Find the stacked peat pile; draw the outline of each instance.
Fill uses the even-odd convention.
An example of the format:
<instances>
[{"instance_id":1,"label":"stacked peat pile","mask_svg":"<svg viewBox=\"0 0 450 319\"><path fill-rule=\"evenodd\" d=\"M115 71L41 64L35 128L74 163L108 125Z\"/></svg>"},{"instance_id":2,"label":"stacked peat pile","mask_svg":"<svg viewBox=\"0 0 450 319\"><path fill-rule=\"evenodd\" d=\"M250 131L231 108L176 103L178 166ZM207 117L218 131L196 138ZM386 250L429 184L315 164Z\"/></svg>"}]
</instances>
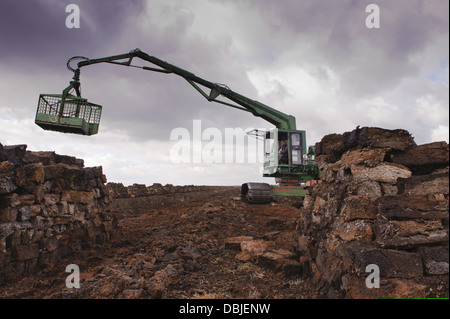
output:
<instances>
[{"instance_id":1,"label":"stacked peat pile","mask_svg":"<svg viewBox=\"0 0 450 319\"><path fill-rule=\"evenodd\" d=\"M313 187L311 194L305 198L298 225L298 246L305 275L313 278L322 295L331 298L448 297L448 258L449 146L446 142L437 142L418 146L407 131L363 127L341 135L335 134L327 135L316 146L316 160L322 173L323 182ZM373 264L379 269L379 288L373 288L377 271Z\"/></svg>"},{"instance_id":2,"label":"stacked peat pile","mask_svg":"<svg viewBox=\"0 0 450 319\"><path fill-rule=\"evenodd\" d=\"M163 185L159 183L154 183L148 187L144 184L134 184L126 187L122 183L118 183L108 182L106 186L108 194L113 198L125 198L148 197L154 195L162 195L180 193L186 193L196 191L201 191L208 190L209 186L197 186L191 185L175 186L171 184Z\"/></svg>"},{"instance_id":3,"label":"stacked peat pile","mask_svg":"<svg viewBox=\"0 0 450 319\"><path fill-rule=\"evenodd\" d=\"M43 267L50 266L73 251L95 244L102 244L109 240L116 226L115 218L104 209L108 200L104 185L106 178L102 173L102 167L84 168L84 161L73 157L59 155L54 152L31 152L26 150L27 145L5 146L0 145L0 284L17 280Z\"/></svg>"}]
</instances>

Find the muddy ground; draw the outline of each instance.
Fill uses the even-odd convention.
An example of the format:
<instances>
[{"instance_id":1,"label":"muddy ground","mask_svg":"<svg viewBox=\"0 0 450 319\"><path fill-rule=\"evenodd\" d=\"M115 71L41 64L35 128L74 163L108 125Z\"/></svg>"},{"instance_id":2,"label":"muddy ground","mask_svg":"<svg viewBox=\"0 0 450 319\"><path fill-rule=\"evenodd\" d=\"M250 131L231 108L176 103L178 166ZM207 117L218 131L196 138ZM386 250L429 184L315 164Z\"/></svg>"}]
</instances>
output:
<instances>
[{"instance_id":1,"label":"muddy ground","mask_svg":"<svg viewBox=\"0 0 450 319\"><path fill-rule=\"evenodd\" d=\"M251 236L254 240L275 243L273 249L295 252L295 232L301 199L280 198L271 204L247 204L240 199L239 187L211 187L211 189L177 194L155 195L147 197L115 199L108 208L116 213L119 232L105 245L87 247L61 260L51 268L44 269L16 283L3 286L0 291L0 298L52 298L57 299L78 298L88 299L107 298L222 299L259 299L263 298L276 299L310 299L321 298L313 287L312 281L299 273L287 273L261 265L253 258L235 258L241 251L226 244L228 237ZM80 288L67 289L65 280L69 274L64 271L69 264L79 265L81 277ZM293 254L289 258L297 261L299 256Z\"/></svg>"}]
</instances>

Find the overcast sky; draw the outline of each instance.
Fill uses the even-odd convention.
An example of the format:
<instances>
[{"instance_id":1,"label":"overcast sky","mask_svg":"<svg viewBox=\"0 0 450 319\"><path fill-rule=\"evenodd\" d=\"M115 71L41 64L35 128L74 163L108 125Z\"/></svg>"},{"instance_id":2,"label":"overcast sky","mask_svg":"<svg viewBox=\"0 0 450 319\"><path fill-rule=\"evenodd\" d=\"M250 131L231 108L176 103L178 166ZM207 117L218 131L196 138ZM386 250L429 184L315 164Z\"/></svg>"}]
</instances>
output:
<instances>
[{"instance_id":1,"label":"overcast sky","mask_svg":"<svg viewBox=\"0 0 450 319\"><path fill-rule=\"evenodd\" d=\"M273 128L271 124L248 113L207 101L180 77L105 64L81 68L82 96L104 107L99 134L89 137L45 131L33 124L39 93L61 93L71 79L72 73L66 69L66 61L73 56L96 58L126 53L135 48L188 70L209 81L226 84L233 90L296 117L298 129L307 130L307 145L315 145L325 134L351 132L357 125L409 130L417 144L449 140L449 0L443 0L219 0L19 0L0 0L0 141L3 145L26 144L32 151L51 151L84 159L86 166L102 166L109 182L136 183L235 185L250 181L274 182L261 176L261 163L174 163L169 153L176 143L169 138L175 128L184 128L194 136L193 122L201 119L201 132L213 127L225 137L225 129ZM71 14L65 11L68 4L77 4L80 9L80 28L66 28L66 18ZM380 28L367 28L368 4L377 4L380 12ZM254 149L245 150L247 157L252 157ZM202 143L205 148L212 137ZM223 145L216 137L214 143Z\"/></svg>"}]
</instances>

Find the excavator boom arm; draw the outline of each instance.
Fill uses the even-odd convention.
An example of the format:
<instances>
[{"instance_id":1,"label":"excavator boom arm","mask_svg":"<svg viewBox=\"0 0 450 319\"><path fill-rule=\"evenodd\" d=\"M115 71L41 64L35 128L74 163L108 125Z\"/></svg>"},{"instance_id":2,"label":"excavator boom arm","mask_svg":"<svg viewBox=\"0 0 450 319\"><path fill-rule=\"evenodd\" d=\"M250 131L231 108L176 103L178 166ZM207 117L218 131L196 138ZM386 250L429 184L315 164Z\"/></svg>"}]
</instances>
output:
<instances>
[{"instance_id":1,"label":"excavator boom arm","mask_svg":"<svg viewBox=\"0 0 450 319\"><path fill-rule=\"evenodd\" d=\"M262 118L271 123L280 129L295 130L296 126L295 117L281 112L271 107L257 101L248 98L231 90L227 86L220 84L211 82L201 78L190 72L145 53L138 49L136 49L124 54L95 59L82 58L82 61L78 62L76 71L70 67L70 63L74 58L70 59L68 63L69 69L79 74L79 69L86 66L101 63L108 63L125 66L141 68L145 70L169 74L175 74L182 77L188 82L201 94L208 100L249 112L258 117ZM157 66L158 68L152 67L131 65L133 58L139 58ZM237 104L228 103L230 102L217 99L220 95ZM210 89L209 95L199 86L202 86ZM127 60L123 62L118 62L122 60ZM74 77L76 83L77 79Z\"/></svg>"}]
</instances>

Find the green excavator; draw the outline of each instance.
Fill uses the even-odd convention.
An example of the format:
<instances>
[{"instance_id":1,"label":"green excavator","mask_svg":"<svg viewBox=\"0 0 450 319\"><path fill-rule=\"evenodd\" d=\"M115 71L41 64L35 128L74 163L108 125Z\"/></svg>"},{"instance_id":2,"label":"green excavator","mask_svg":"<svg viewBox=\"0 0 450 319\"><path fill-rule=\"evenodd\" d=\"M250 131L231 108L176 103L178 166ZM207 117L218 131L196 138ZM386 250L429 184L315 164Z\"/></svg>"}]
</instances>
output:
<instances>
[{"instance_id":1,"label":"green excavator","mask_svg":"<svg viewBox=\"0 0 450 319\"><path fill-rule=\"evenodd\" d=\"M262 132L255 129L254 134L264 139L264 154L263 177L274 177L277 185L269 185L268 183L248 182L241 185L241 195L250 203L266 203L272 201L274 196L304 196L308 192L304 183L311 184L320 179L320 172L314 161L314 146L306 146L306 132L302 130L297 130L295 117L284 113L264 104L244 96L233 91L225 85L212 82L203 79L188 71L149 55L136 48L128 53L112 56L94 59L76 56L68 60L67 67L74 74L69 86L63 90L62 94L40 94L35 120L36 124L46 130L85 135L97 135L103 106L89 102L81 96L80 68L101 63L108 63L123 66L139 68L148 71L177 75L182 77L210 102L215 102L248 112L269 122L276 127ZM141 66L133 65L132 61L137 58L149 62L152 66ZM285 155L279 158L279 150L282 145ZM76 69L70 65L78 60ZM71 94L74 90L76 95Z\"/></svg>"}]
</instances>

